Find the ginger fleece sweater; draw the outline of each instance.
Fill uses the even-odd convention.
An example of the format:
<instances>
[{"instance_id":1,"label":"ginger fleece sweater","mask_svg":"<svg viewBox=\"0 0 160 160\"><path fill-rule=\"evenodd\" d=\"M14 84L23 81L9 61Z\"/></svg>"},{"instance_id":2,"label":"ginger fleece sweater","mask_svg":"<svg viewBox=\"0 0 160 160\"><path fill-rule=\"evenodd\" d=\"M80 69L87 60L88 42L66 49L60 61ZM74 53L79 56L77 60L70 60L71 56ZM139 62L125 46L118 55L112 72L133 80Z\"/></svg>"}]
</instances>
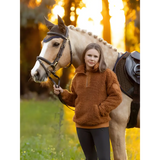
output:
<instances>
[{"instance_id":1,"label":"ginger fleece sweater","mask_svg":"<svg viewBox=\"0 0 160 160\"><path fill-rule=\"evenodd\" d=\"M120 88L119 83L116 76L114 72L109 69L107 69L103 72L99 72L99 69L94 69L86 72L85 69L85 65L81 65L76 69L76 73L72 81L71 88L71 92L67 91L69 90L64 90L61 94L62 98L66 104L70 106L75 107L75 114L73 118L73 120L76 124L77 127L86 128L98 128L107 127L109 126L109 122L111 119L109 115L110 112L114 109L121 103L122 99L122 94Z\"/></svg>"}]
</instances>

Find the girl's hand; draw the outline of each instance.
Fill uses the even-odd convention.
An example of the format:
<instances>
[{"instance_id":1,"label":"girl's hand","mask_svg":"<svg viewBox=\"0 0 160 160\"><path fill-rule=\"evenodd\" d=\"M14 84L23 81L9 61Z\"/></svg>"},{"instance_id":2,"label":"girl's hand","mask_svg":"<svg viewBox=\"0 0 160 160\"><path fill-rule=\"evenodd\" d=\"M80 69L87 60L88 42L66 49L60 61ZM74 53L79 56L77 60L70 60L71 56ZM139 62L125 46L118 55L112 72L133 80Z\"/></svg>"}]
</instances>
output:
<instances>
[{"instance_id":1,"label":"girl's hand","mask_svg":"<svg viewBox=\"0 0 160 160\"><path fill-rule=\"evenodd\" d=\"M58 94L63 93L63 89L60 87L56 88L54 84L53 86L55 96L56 95L60 95Z\"/></svg>"}]
</instances>

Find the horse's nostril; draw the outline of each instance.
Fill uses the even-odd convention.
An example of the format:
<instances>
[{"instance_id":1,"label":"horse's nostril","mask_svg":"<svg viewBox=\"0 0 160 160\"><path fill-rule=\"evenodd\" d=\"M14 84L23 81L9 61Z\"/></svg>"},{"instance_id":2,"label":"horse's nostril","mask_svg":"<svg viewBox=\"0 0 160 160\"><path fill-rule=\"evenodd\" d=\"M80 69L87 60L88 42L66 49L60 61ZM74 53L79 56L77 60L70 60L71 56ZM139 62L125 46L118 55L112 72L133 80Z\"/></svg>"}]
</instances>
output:
<instances>
[{"instance_id":1,"label":"horse's nostril","mask_svg":"<svg viewBox=\"0 0 160 160\"><path fill-rule=\"evenodd\" d=\"M37 80L39 78L40 74L38 69L37 69L34 74L34 76Z\"/></svg>"}]
</instances>

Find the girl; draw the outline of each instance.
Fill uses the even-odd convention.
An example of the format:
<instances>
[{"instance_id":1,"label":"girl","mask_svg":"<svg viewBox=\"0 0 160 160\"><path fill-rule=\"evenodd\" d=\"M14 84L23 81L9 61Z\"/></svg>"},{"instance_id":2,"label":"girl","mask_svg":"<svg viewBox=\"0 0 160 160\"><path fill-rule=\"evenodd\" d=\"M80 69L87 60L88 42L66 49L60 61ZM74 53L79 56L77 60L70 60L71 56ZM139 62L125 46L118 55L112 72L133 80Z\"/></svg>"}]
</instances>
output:
<instances>
[{"instance_id":1,"label":"girl","mask_svg":"<svg viewBox=\"0 0 160 160\"><path fill-rule=\"evenodd\" d=\"M73 120L76 124L76 128L79 140L86 158L86 160L97 160L97 158L100 160L110 160L110 154L109 131L109 122L111 119L109 113L114 109L120 104L122 100L122 96L118 81L116 76L114 72L107 68L102 51L101 47L96 43L91 43L85 49L82 56L84 64L79 66L76 70L75 75L72 81L71 88L71 92L61 88L62 87L56 88L54 85L54 92L57 96L60 93L64 102L70 106L75 107L75 114Z\"/></svg>"}]
</instances>

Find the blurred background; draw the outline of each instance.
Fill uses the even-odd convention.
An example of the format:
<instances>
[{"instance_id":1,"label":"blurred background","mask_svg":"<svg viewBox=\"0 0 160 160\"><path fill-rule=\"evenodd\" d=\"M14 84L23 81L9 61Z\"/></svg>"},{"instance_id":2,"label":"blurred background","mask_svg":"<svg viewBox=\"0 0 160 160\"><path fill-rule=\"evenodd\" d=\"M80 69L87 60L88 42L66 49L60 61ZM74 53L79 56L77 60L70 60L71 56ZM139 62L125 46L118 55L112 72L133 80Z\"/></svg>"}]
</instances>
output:
<instances>
[{"instance_id":1,"label":"blurred background","mask_svg":"<svg viewBox=\"0 0 160 160\"><path fill-rule=\"evenodd\" d=\"M64 21L66 25L73 25L77 27L91 31L101 37L116 48L117 48L119 52L123 52L127 51L131 52L135 50L140 52L140 0L74 0L20 0L20 92L21 98L27 99L36 98L44 99L48 97L51 92L51 88L36 83L31 80L30 72L36 61L36 56L38 56L41 50L41 42L45 36L48 30L44 23L44 16L48 18L52 22L57 25L57 15L60 15ZM74 68L70 67L69 69L64 69L60 70L58 74L61 76L61 86L66 89L72 77L74 72Z\"/></svg>"},{"instance_id":2,"label":"blurred background","mask_svg":"<svg viewBox=\"0 0 160 160\"><path fill-rule=\"evenodd\" d=\"M76 134L75 125L72 120L74 113L62 104L54 95L51 87L34 82L31 78L30 72L36 61L36 57L40 54L41 48L41 42L46 35L48 30L44 23L44 16L48 18L52 23L57 24L57 15L60 15L66 25L73 25L92 32L105 40L123 53L127 51L131 52L135 50L140 52L140 0L20 0L20 159L23 160L48 160L83 160L85 159ZM126 129L126 149L129 160L140 160L140 130L135 128L133 129ZM69 88L70 82L74 74L74 69L73 66L67 69L62 69L55 73L61 77L61 88ZM113 160L113 152L111 146L111 159Z\"/></svg>"}]
</instances>

